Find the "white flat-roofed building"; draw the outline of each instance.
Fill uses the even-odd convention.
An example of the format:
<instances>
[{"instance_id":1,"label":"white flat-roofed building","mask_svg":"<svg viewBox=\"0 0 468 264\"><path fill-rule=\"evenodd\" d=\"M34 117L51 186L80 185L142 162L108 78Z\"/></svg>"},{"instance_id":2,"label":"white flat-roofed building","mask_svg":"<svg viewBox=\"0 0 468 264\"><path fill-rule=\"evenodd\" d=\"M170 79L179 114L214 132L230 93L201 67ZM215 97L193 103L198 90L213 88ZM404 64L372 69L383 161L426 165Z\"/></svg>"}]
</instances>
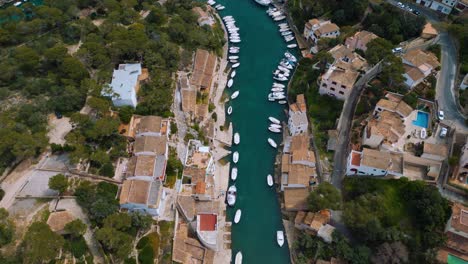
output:
<instances>
[{"instance_id":1,"label":"white flat-roofed building","mask_svg":"<svg viewBox=\"0 0 468 264\"><path fill-rule=\"evenodd\" d=\"M138 64L120 64L118 69L114 70L110 87L112 90L110 94L106 93L102 94L106 96L111 96L114 106L131 106L135 108L137 105L137 95L139 88L139 82L145 77L142 73L142 69L141 64L137 63Z\"/></svg>"}]
</instances>

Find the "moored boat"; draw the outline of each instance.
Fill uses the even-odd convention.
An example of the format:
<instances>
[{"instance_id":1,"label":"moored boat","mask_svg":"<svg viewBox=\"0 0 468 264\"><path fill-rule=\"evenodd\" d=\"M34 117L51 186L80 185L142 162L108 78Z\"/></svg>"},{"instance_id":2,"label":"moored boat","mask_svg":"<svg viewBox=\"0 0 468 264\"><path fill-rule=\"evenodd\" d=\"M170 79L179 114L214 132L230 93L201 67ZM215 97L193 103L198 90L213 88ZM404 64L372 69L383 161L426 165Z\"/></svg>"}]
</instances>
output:
<instances>
[{"instance_id":1,"label":"moored boat","mask_svg":"<svg viewBox=\"0 0 468 264\"><path fill-rule=\"evenodd\" d=\"M236 68L240 66L240 63L236 63L231 66L232 68Z\"/></svg>"},{"instance_id":2,"label":"moored boat","mask_svg":"<svg viewBox=\"0 0 468 264\"><path fill-rule=\"evenodd\" d=\"M236 163L238 162L239 158L239 154L236 150L233 154L233 162Z\"/></svg>"},{"instance_id":3,"label":"moored boat","mask_svg":"<svg viewBox=\"0 0 468 264\"><path fill-rule=\"evenodd\" d=\"M421 139L426 139L427 135L427 132L425 128L422 128L420 135Z\"/></svg>"},{"instance_id":4,"label":"moored boat","mask_svg":"<svg viewBox=\"0 0 468 264\"><path fill-rule=\"evenodd\" d=\"M279 124L270 124L270 127L277 128L277 129L281 129L283 127Z\"/></svg>"},{"instance_id":5,"label":"moored boat","mask_svg":"<svg viewBox=\"0 0 468 264\"><path fill-rule=\"evenodd\" d=\"M234 78L236 75L236 71L234 71L236 70L232 71L230 76L232 77L230 78Z\"/></svg>"},{"instance_id":6,"label":"moored boat","mask_svg":"<svg viewBox=\"0 0 468 264\"><path fill-rule=\"evenodd\" d=\"M236 145L240 143L240 136L238 132L237 131L234 135L234 142Z\"/></svg>"},{"instance_id":7,"label":"moored boat","mask_svg":"<svg viewBox=\"0 0 468 264\"><path fill-rule=\"evenodd\" d=\"M227 202L229 206L234 206L234 205L236 201L237 189L235 185L233 185L228 188L227 197Z\"/></svg>"},{"instance_id":8,"label":"moored boat","mask_svg":"<svg viewBox=\"0 0 468 264\"><path fill-rule=\"evenodd\" d=\"M227 110L228 115L231 115L233 110L232 106L229 106Z\"/></svg>"},{"instance_id":9,"label":"moored boat","mask_svg":"<svg viewBox=\"0 0 468 264\"><path fill-rule=\"evenodd\" d=\"M269 6L267 5L271 4L271 0L255 0L255 2L263 6Z\"/></svg>"},{"instance_id":10,"label":"moored boat","mask_svg":"<svg viewBox=\"0 0 468 264\"><path fill-rule=\"evenodd\" d=\"M273 178L271 174L268 174L267 179L267 183L269 187L272 187L274 183L273 180Z\"/></svg>"},{"instance_id":11,"label":"moored boat","mask_svg":"<svg viewBox=\"0 0 468 264\"><path fill-rule=\"evenodd\" d=\"M239 252L237 252L235 259L235 264L242 264L242 257L243 259L242 254L239 250Z\"/></svg>"},{"instance_id":12,"label":"moored boat","mask_svg":"<svg viewBox=\"0 0 468 264\"><path fill-rule=\"evenodd\" d=\"M238 171L237 167L233 167L231 171L231 179L234 181L237 179Z\"/></svg>"},{"instance_id":13,"label":"moored boat","mask_svg":"<svg viewBox=\"0 0 468 264\"><path fill-rule=\"evenodd\" d=\"M283 84L274 82L273 85L273 87L285 88L285 85Z\"/></svg>"},{"instance_id":14,"label":"moored boat","mask_svg":"<svg viewBox=\"0 0 468 264\"><path fill-rule=\"evenodd\" d=\"M271 91L274 92L280 92L284 91L284 88L272 88Z\"/></svg>"},{"instance_id":15,"label":"moored boat","mask_svg":"<svg viewBox=\"0 0 468 264\"><path fill-rule=\"evenodd\" d=\"M287 104L287 101L285 100L281 100L277 102L282 105Z\"/></svg>"},{"instance_id":16,"label":"moored boat","mask_svg":"<svg viewBox=\"0 0 468 264\"><path fill-rule=\"evenodd\" d=\"M277 144L273 139L269 138L267 139L269 140L267 140L271 147L272 146L273 148L277 148Z\"/></svg>"},{"instance_id":17,"label":"moored boat","mask_svg":"<svg viewBox=\"0 0 468 264\"><path fill-rule=\"evenodd\" d=\"M240 221L242 213L241 209L237 209L236 214L235 212L234 223L238 224L237 223ZM236 264L237 262L237 255L236 257Z\"/></svg>"},{"instance_id":18,"label":"moored boat","mask_svg":"<svg viewBox=\"0 0 468 264\"><path fill-rule=\"evenodd\" d=\"M239 56L229 56L228 58L231 60L235 60L239 59Z\"/></svg>"},{"instance_id":19,"label":"moored boat","mask_svg":"<svg viewBox=\"0 0 468 264\"><path fill-rule=\"evenodd\" d=\"M273 127L269 126L271 127L268 127L268 129L270 132L277 133L281 133L281 130L277 128Z\"/></svg>"},{"instance_id":20,"label":"moored boat","mask_svg":"<svg viewBox=\"0 0 468 264\"><path fill-rule=\"evenodd\" d=\"M277 242L280 247L282 247L284 243L284 235L283 231L277 231Z\"/></svg>"},{"instance_id":21,"label":"moored boat","mask_svg":"<svg viewBox=\"0 0 468 264\"><path fill-rule=\"evenodd\" d=\"M236 91L231 95L231 99L234 99L238 97L239 93L239 91Z\"/></svg>"},{"instance_id":22,"label":"moored boat","mask_svg":"<svg viewBox=\"0 0 468 264\"><path fill-rule=\"evenodd\" d=\"M281 123L280 120L277 119L273 117L269 117L269 119L268 117L269 121L275 124L280 124Z\"/></svg>"},{"instance_id":23,"label":"moored boat","mask_svg":"<svg viewBox=\"0 0 468 264\"><path fill-rule=\"evenodd\" d=\"M227 84L228 89L229 88L233 85L233 81L234 81L231 77L231 80L230 78Z\"/></svg>"},{"instance_id":24,"label":"moored boat","mask_svg":"<svg viewBox=\"0 0 468 264\"><path fill-rule=\"evenodd\" d=\"M290 44L286 46L289 48L296 48L297 46L297 44Z\"/></svg>"}]
</instances>

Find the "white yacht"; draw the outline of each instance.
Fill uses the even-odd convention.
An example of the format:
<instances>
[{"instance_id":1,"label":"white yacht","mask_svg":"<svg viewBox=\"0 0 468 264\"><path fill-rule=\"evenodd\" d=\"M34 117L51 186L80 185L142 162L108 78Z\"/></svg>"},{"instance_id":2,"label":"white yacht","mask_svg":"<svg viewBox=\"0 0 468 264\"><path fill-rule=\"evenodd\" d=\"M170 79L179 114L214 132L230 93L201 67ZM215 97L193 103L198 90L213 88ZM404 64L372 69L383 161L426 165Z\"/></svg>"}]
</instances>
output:
<instances>
[{"instance_id":1,"label":"white yacht","mask_svg":"<svg viewBox=\"0 0 468 264\"><path fill-rule=\"evenodd\" d=\"M286 67L279 65L278 68L279 70L290 73L291 69L286 68Z\"/></svg>"},{"instance_id":2,"label":"white yacht","mask_svg":"<svg viewBox=\"0 0 468 264\"><path fill-rule=\"evenodd\" d=\"M283 231L277 231L277 242L280 247L282 247L284 243L284 235Z\"/></svg>"},{"instance_id":3,"label":"white yacht","mask_svg":"<svg viewBox=\"0 0 468 264\"><path fill-rule=\"evenodd\" d=\"M291 30L290 29L289 27L286 27L282 28L278 31L282 33L282 32L286 32Z\"/></svg>"},{"instance_id":4,"label":"white yacht","mask_svg":"<svg viewBox=\"0 0 468 264\"><path fill-rule=\"evenodd\" d=\"M268 117L269 121L275 124L280 124L281 123L280 120L277 119L273 117L269 117L269 119Z\"/></svg>"},{"instance_id":5,"label":"white yacht","mask_svg":"<svg viewBox=\"0 0 468 264\"><path fill-rule=\"evenodd\" d=\"M235 49L231 50L230 48L229 53L236 54L240 53L238 52L240 51Z\"/></svg>"},{"instance_id":6,"label":"white yacht","mask_svg":"<svg viewBox=\"0 0 468 264\"><path fill-rule=\"evenodd\" d=\"M230 60L228 61L232 64L238 63L240 61L236 60Z\"/></svg>"},{"instance_id":7,"label":"white yacht","mask_svg":"<svg viewBox=\"0 0 468 264\"><path fill-rule=\"evenodd\" d=\"M280 27L285 27L289 25L286 23L281 23L277 25Z\"/></svg>"},{"instance_id":8,"label":"white yacht","mask_svg":"<svg viewBox=\"0 0 468 264\"><path fill-rule=\"evenodd\" d=\"M285 41L288 42L289 42L295 39L294 36L290 35L286 36L284 36Z\"/></svg>"},{"instance_id":9,"label":"white yacht","mask_svg":"<svg viewBox=\"0 0 468 264\"><path fill-rule=\"evenodd\" d=\"M237 252L235 259L235 264L242 264L242 254L239 250L239 252Z\"/></svg>"},{"instance_id":10,"label":"white yacht","mask_svg":"<svg viewBox=\"0 0 468 264\"><path fill-rule=\"evenodd\" d=\"M271 91L274 92L282 92L285 90L282 88L272 88Z\"/></svg>"},{"instance_id":11,"label":"white yacht","mask_svg":"<svg viewBox=\"0 0 468 264\"><path fill-rule=\"evenodd\" d=\"M216 10L220 11L225 9L225 6L224 6L220 5L222 6L216 7Z\"/></svg>"},{"instance_id":12,"label":"white yacht","mask_svg":"<svg viewBox=\"0 0 468 264\"><path fill-rule=\"evenodd\" d=\"M240 142L240 136L238 132L237 131L234 135L234 142L237 146Z\"/></svg>"},{"instance_id":13,"label":"white yacht","mask_svg":"<svg viewBox=\"0 0 468 264\"><path fill-rule=\"evenodd\" d=\"M282 76L274 76L273 79L280 81L287 81L288 79L286 77Z\"/></svg>"},{"instance_id":14,"label":"white yacht","mask_svg":"<svg viewBox=\"0 0 468 264\"><path fill-rule=\"evenodd\" d=\"M285 88L285 85L283 84L274 82L273 85L273 87Z\"/></svg>"},{"instance_id":15,"label":"white yacht","mask_svg":"<svg viewBox=\"0 0 468 264\"><path fill-rule=\"evenodd\" d=\"M236 76L236 71L234 71L236 70L232 71L230 77L233 78Z\"/></svg>"},{"instance_id":16,"label":"white yacht","mask_svg":"<svg viewBox=\"0 0 468 264\"><path fill-rule=\"evenodd\" d=\"M280 21L285 19L287 17L283 15L282 16L278 16L273 19L275 21Z\"/></svg>"},{"instance_id":17,"label":"white yacht","mask_svg":"<svg viewBox=\"0 0 468 264\"><path fill-rule=\"evenodd\" d=\"M242 213L241 209L237 209L236 214L235 212L234 223L238 224L236 223L240 223L239 222L241 218ZM236 257L237 259L237 256ZM236 262L237 264L237 261Z\"/></svg>"},{"instance_id":18,"label":"white yacht","mask_svg":"<svg viewBox=\"0 0 468 264\"><path fill-rule=\"evenodd\" d=\"M233 84L234 80L232 78L230 79L229 80L227 84L227 87L230 88Z\"/></svg>"},{"instance_id":19,"label":"white yacht","mask_svg":"<svg viewBox=\"0 0 468 264\"><path fill-rule=\"evenodd\" d=\"M269 187L272 187L274 183L273 180L273 178L271 174L268 174L267 179L267 183Z\"/></svg>"},{"instance_id":20,"label":"white yacht","mask_svg":"<svg viewBox=\"0 0 468 264\"><path fill-rule=\"evenodd\" d=\"M280 35L285 36L291 35L294 33L291 31L285 31L280 33L282 34Z\"/></svg>"},{"instance_id":21,"label":"white yacht","mask_svg":"<svg viewBox=\"0 0 468 264\"><path fill-rule=\"evenodd\" d=\"M231 95L231 99L234 99L238 97L239 93L239 91L236 91Z\"/></svg>"},{"instance_id":22,"label":"white yacht","mask_svg":"<svg viewBox=\"0 0 468 264\"><path fill-rule=\"evenodd\" d=\"M277 148L277 144L273 139L269 138L268 137L268 142L270 145L271 146L274 148Z\"/></svg>"},{"instance_id":23,"label":"white yacht","mask_svg":"<svg viewBox=\"0 0 468 264\"><path fill-rule=\"evenodd\" d=\"M236 68L240 66L240 63L236 63L231 66L232 68Z\"/></svg>"},{"instance_id":24,"label":"white yacht","mask_svg":"<svg viewBox=\"0 0 468 264\"><path fill-rule=\"evenodd\" d=\"M239 158L239 154L236 150L233 154L233 162L236 163L238 162Z\"/></svg>"},{"instance_id":25,"label":"white yacht","mask_svg":"<svg viewBox=\"0 0 468 264\"><path fill-rule=\"evenodd\" d=\"M234 181L237 179L238 171L237 167L233 167L231 171L231 179Z\"/></svg>"},{"instance_id":26,"label":"white yacht","mask_svg":"<svg viewBox=\"0 0 468 264\"><path fill-rule=\"evenodd\" d=\"M241 42L240 38L230 38L230 42L233 43L240 43Z\"/></svg>"},{"instance_id":27,"label":"white yacht","mask_svg":"<svg viewBox=\"0 0 468 264\"><path fill-rule=\"evenodd\" d=\"M255 0L255 2L263 6L267 6L271 4L271 0Z\"/></svg>"},{"instance_id":28,"label":"white yacht","mask_svg":"<svg viewBox=\"0 0 468 264\"><path fill-rule=\"evenodd\" d=\"M297 46L297 44L290 44L286 46L289 48L296 48Z\"/></svg>"},{"instance_id":29,"label":"white yacht","mask_svg":"<svg viewBox=\"0 0 468 264\"><path fill-rule=\"evenodd\" d=\"M277 128L272 127L268 127L268 130L274 133L281 133L281 130Z\"/></svg>"},{"instance_id":30,"label":"white yacht","mask_svg":"<svg viewBox=\"0 0 468 264\"><path fill-rule=\"evenodd\" d=\"M286 53L284 54L287 59L293 62L297 62L297 58L295 56L288 52L284 52Z\"/></svg>"},{"instance_id":31,"label":"white yacht","mask_svg":"<svg viewBox=\"0 0 468 264\"><path fill-rule=\"evenodd\" d=\"M228 188L227 197L227 202L229 206L234 206L234 205L236 201L237 189L235 185L233 185Z\"/></svg>"},{"instance_id":32,"label":"white yacht","mask_svg":"<svg viewBox=\"0 0 468 264\"><path fill-rule=\"evenodd\" d=\"M281 129L283 127L279 124L271 124L270 127L277 128L277 129Z\"/></svg>"},{"instance_id":33,"label":"white yacht","mask_svg":"<svg viewBox=\"0 0 468 264\"><path fill-rule=\"evenodd\" d=\"M227 110L228 115L231 115L233 110L232 106L229 106Z\"/></svg>"}]
</instances>

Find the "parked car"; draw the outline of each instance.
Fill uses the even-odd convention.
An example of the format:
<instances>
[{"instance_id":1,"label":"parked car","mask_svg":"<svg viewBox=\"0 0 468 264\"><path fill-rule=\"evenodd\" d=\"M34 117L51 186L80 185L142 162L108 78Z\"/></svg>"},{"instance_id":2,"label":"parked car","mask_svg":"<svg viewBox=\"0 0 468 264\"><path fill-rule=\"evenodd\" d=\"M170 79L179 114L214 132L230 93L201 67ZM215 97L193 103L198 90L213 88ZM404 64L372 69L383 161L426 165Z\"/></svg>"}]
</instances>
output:
<instances>
[{"instance_id":1,"label":"parked car","mask_svg":"<svg viewBox=\"0 0 468 264\"><path fill-rule=\"evenodd\" d=\"M404 8L404 4L400 2L397 2L396 5L400 8Z\"/></svg>"},{"instance_id":2,"label":"parked car","mask_svg":"<svg viewBox=\"0 0 468 264\"><path fill-rule=\"evenodd\" d=\"M417 10L413 10L412 13L418 16L420 15L420 12Z\"/></svg>"},{"instance_id":3,"label":"parked car","mask_svg":"<svg viewBox=\"0 0 468 264\"><path fill-rule=\"evenodd\" d=\"M59 112L57 111L56 110L55 115L57 119L60 119L64 116Z\"/></svg>"},{"instance_id":4,"label":"parked car","mask_svg":"<svg viewBox=\"0 0 468 264\"><path fill-rule=\"evenodd\" d=\"M399 47L392 49L392 51L394 54L401 53L403 50L403 48Z\"/></svg>"},{"instance_id":5,"label":"parked car","mask_svg":"<svg viewBox=\"0 0 468 264\"><path fill-rule=\"evenodd\" d=\"M439 135L441 138L445 138L447 136L448 130L447 128L443 127L442 127Z\"/></svg>"},{"instance_id":6,"label":"parked car","mask_svg":"<svg viewBox=\"0 0 468 264\"><path fill-rule=\"evenodd\" d=\"M440 120L444 120L445 116L444 113L445 112L441 110L439 111L438 112L438 119Z\"/></svg>"}]
</instances>

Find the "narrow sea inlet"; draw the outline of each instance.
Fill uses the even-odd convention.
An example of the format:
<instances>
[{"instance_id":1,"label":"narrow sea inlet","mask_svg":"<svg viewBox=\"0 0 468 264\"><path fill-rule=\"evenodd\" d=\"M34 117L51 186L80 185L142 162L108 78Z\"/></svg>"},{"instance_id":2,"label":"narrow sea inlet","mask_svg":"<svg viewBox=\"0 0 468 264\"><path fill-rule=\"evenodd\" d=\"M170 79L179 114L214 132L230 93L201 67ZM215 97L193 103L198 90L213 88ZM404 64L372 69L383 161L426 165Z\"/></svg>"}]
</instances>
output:
<instances>
[{"instance_id":1,"label":"narrow sea inlet","mask_svg":"<svg viewBox=\"0 0 468 264\"><path fill-rule=\"evenodd\" d=\"M220 0L219 3L227 7L219 13L221 17L231 15L236 20L242 42L234 45L240 47L239 59L240 67L236 69L237 74L234 79L234 84L231 88L227 88L227 93L231 94L239 89L240 93L238 98L228 103L226 107L232 106L233 112L227 119L233 123L234 132L239 132L241 140L240 145L234 145L230 150L239 152L238 175L234 184L231 180L230 185L235 184L237 188L237 200L235 206L228 210L228 220L233 221L235 210L242 209L242 218L239 224L233 224L232 231L232 254L234 259L237 252L241 250L243 257L243 263L290 263L289 252L287 242L280 248L276 240L276 230L283 230L279 203L274 189L267 186L267 175L274 173L274 160L277 150L271 147L266 140L270 137L280 144L282 135L269 132L267 128L269 124L268 117L273 116L282 121L286 120L285 107L275 102L269 102L267 98L273 83L272 75L287 49L286 44L278 31L278 25L266 13L267 8L257 4L252 0Z\"/></svg>"}]
</instances>

